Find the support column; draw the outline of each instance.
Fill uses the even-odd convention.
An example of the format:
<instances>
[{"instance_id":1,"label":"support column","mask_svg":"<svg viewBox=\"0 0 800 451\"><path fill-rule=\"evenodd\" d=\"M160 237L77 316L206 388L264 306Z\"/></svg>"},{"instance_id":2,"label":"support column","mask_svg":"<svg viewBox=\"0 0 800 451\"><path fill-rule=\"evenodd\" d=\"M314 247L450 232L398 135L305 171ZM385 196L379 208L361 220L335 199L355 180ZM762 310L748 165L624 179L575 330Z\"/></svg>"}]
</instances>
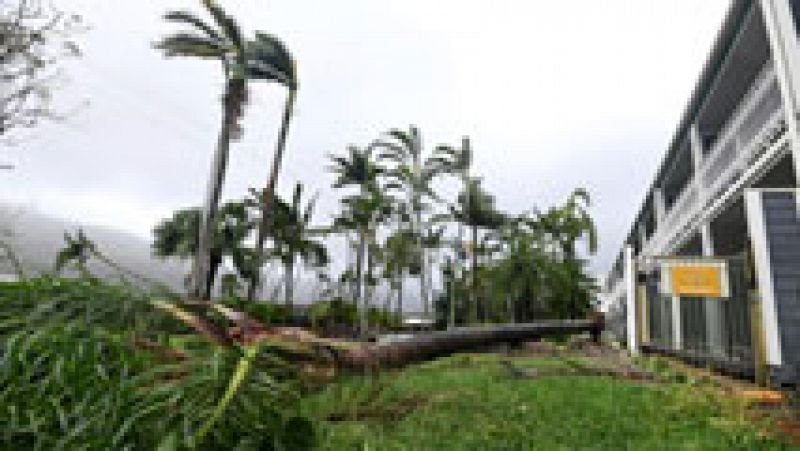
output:
<instances>
[{"instance_id":1,"label":"support column","mask_svg":"<svg viewBox=\"0 0 800 451\"><path fill-rule=\"evenodd\" d=\"M626 306L626 319L627 341L629 352L633 355L638 355L639 351L638 335L637 331L636 278L637 273L633 247L627 244L624 249L624 275Z\"/></svg>"},{"instance_id":2,"label":"support column","mask_svg":"<svg viewBox=\"0 0 800 451\"><path fill-rule=\"evenodd\" d=\"M771 50L776 73L780 87L787 124L794 164L796 181L800 184L800 136L798 122L800 115L800 43L798 43L798 34L794 21L790 0L759 0L763 15Z\"/></svg>"},{"instance_id":3,"label":"support column","mask_svg":"<svg viewBox=\"0 0 800 451\"><path fill-rule=\"evenodd\" d=\"M679 296L672 295L671 300L671 312L672 322L673 350L679 351L683 348L682 337L681 314L680 303L681 301Z\"/></svg>"},{"instance_id":4,"label":"support column","mask_svg":"<svg viewBox=\"0 0 800 451\"><path fill-rule=\"evenodd\" d=\"M745 195L745 203L748 225L748 229L752 246L758 286L758 294L760 302L761 317L766 357L766 363L774 367L780 367L783 363L776 300L769 248L767 241L765 221L761 192L754 190L746 190Z\"/></svg>"},{"instance_id":5,"label":"support column","mask_svg":"<svg viewBox=\"0 0 800 451\"><path fill-rule=\"evenodd\" d=\"M724 352L723 345L724 341L723 332L723 307L722 303L727 301L721 298L705 298L705 303L706 329L708 349L711 355L715 357L724 357ZM711 231L710 222L703 223L700 229L701 235L703 256L708 257L712 257L714 253L713 237Z\"/></svg>"}]
</instances>

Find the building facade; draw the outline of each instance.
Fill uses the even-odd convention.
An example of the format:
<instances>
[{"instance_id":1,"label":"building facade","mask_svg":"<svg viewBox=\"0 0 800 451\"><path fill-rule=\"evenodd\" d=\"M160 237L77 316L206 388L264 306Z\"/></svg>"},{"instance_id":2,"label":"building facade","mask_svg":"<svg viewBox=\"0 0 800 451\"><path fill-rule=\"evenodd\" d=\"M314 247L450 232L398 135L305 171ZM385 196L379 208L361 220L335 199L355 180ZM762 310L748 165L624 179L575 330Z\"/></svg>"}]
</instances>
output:
<instances>
[{"instance_id":1,"label":"building facade","mask_svg":"<svg viewBox=\"0 0 800 451\"><path fill-rule=\"evenodd\" d=\"M800 234L798 185L800 162L800 0L734 0L664 157L603 286L603 305L612 328L635 354L643 348L716 365L751 376L763 370L777 382L790 381L800 376ZM662 289L663 258L716 258L725 262L729 291L726 297L710 298L669 296Z\"/></svg>"}]
</instances>

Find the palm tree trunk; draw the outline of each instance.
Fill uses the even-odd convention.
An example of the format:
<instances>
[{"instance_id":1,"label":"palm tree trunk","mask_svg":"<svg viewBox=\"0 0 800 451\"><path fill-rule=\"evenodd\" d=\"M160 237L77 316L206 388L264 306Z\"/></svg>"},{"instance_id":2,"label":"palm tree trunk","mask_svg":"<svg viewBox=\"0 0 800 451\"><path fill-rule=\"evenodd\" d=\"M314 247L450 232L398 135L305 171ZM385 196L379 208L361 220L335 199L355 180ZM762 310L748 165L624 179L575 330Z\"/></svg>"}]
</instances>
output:
<instances>
[{"instance_id":1,"label":"palm tree trunk","mask_svg":"<svg viewBox=\"0 0 800 451\"><path fill-rule=\"evenodd\" d=\"M568 289L568 297L569 315L569 319L576 319L578 315L577 314L577 300L574 298L576 297L575 286L576 280L569 280ZM575 251L574 248L574 244L570 243L565 250L565 260L569 266L574 260L574 255Z\"/></svg>"},{"instance_id":2,"label":"palm tree trunk","mask_svg":"<svg viewBox=\"0 0 800 451\"><path fill-rule=\"evenodd\" d=\"M429 313L428 284L427 281L427 273L426 250L424 246L423 239L422 221L420 209L417 208L415 212L415 216L417 235L420 263L420 298L425 316L427 317Z\"/></svg>"},{"instance_id":3,"label":"palm tree trunk","mask_svg":"<svg viewBox=\"0 0 800 451\"><path fill-rule=\"evenodd\" d=\"M404 295L403 288L403 272L401 271L398 278L397 289L397 312L398 322L402 324L403 316L403 293Z\"/></svg>"},{"instance_id":4,"label":"palm tree trunk","mask_svg":"<svg viewBox=\"0 0 800 451\"><path fill-rule=\"evenodd\" d=\"M420 260L420 298L425 316L427 317L430 311L428 293L426 254L423 239L424 233L422 221L422 208L419 189L416 182L410 186L411 194L412 208L414 213L415 227ZM420 159L422 155L422 139L418 127L411 127L411 136L414 148L411 153L412 161L413 180L417 181L421 179L422 166Z\"/></svg>"},{"instance_id":5,"label":"palm tree trunk","mask_svg":"<svg viewBox=\"0 0 800 451\"><path fill-rule=\"evenodd\" d=\"M472 286L470 292L472 299L473 316L472 320L477 323L479 320L479 309L477 292L478 286L478 276L477 272L478 266L478 258L477 254L478 250L477 244L478 234L478 229L477 225L472 225L472 247L471 251L472 269Z\"/></svg>"},{"instance_id":6,"label":"palm tree trunk","mask_svg":"<svg viewBox=\"0 0 800 451\"><path fill-rule=\"evenodd\" d=\"M263 192L261 219L257 232L256 245L256 261L259 266L249 283L247 295L248 301L253 301L258 290L260 281L261 267L261 262L263 258L265 241L269 233L270 218L272 211L272 202L285 150L286 141L296 98L296 90L290 88L285 102L281 126L278 137L268 180L265 188Z\"/></svg>"},{"instance_id":7,"label":"palm tree trunk","mask_svg":"<svg viewBox=\"0 0 800 451\"><path fill-rule=\"evenodd\" d=\"M383 310L387 317L390 317L391 311L392 291L388 290L385 296L384 301Z\"/></svg>"},{"instance_id":8,"label":"palm tree trunk","mask_svg":"<svg viewBox=\"0 0 800 451\"><path fill-rule=\"evenodd\" d=\"M448 281L448 297L449 311L448 328L452 330L455 326L455 274L454 269L451 271L451 275Z\"/></svg>"},{"instance_id":9,"label":"palm tree trunk","mask_svg":"<svg viewBox=\"0 0 800 451\"><path fill-rule=\"evenodd\" d=\"M244 84L234 83L238 80L231 80L227 83L223 101L223 115L222 124L214 157L212 162L211 173L208 183L205 204L201 215L197 252L193 269L193 286L190 295L194 297L205 296L207 300L210 293L209 285L213 285L213 279L210 280L210 265L211 239L226 171L232 130L236 122L235 103L241 95L240 91L244 89Z\"/></svg>"},{"instance_id":10,"label":"palm tree trunk","mask_svg":"<svg viewBox=\"0 0 800 451\"><path fill-rule=\"evenodd\" d=\"M294 260L293 258L284 262L285 278L285 304L290 313L292 312L293 304L294 280Z\"/></svg>"},{"instance_id":11,"label":"palm tree trunk","mask_svg":"<svg viewBox=\"0 0 800 451\"><path fill-rule=\"evenodd\" d=\"M355 303L356 307L359 312L359 333L362 337L366 334L367 324L367 314L365 306L362 301L363 293L363 265L366 248L366 231L362 229L363 230L359 230L359 240L356 258L356 296Z\"/></svg>"},{"instance_id":12,"label":"palm tree trunk","mask_svg":"<svg viewBox=\"0 0 800 451\"><path fill-rule=\"evenodd\" d=\"M434 294L433 277L433 273L435 266L435 261L437 257L438 249L432 248L428 255L427 272L428 276L427 281L427 292L429 303L429 307L435 300Z\"/></svg>"}]
</instances>

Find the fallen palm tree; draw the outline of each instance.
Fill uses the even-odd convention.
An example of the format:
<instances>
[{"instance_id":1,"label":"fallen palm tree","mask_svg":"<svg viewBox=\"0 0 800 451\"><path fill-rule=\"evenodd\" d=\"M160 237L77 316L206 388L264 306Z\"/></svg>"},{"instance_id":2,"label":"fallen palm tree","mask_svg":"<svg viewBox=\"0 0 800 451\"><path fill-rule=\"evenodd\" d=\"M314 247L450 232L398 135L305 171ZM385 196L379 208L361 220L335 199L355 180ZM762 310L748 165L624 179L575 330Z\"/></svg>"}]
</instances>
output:
<instances>
[{"instance_id":1,"label":"fallen palm tree","mask_svg":"<svg viewBox=\"0 0 800 451\"><path fill-rule=\"evenodd\" d=\"M417 361L430 359L457 352L505 343L519 343L548 336L588 332L593 334L602 327L602 321L588 320L553 320L522 324L498 325L475 327L467 327L446 331L433 332L416 335L404 340L390 343L364 344L344 350L332 348L339 366L347 368L361 368L373 366L400 366Z\"/></svg>"},{"instance_id":2,"label":"fallen palm tree","mask_svg":"<svg viewBox=\"0 0 800 451\"><path fill-rule=\"evenodd\" d=\"M187 304L219 315L236 326L224 329L220 337L220 328L212 325L208 320L193 317L193 321L182 320L201 334L208 336L210 331L214 332L210 338L218 344L238 342L244 344L268 343L285 351L284 357L292 357L294 361L316 362L325 366L332 365L340 369L358 369L378 367L393 367L430 359L458 352L506 343L514 344L549 336L569 334L590 333L596 339L603 327L602 316L595 316L591 319L575 320L550 320L521 324L494 325L458 328L453 330L424 333L412 336L402 340L386 343L363 343L319 337L305 329L293 327L269 327L242 312L234 310L219 303L194 302Z\"/></svg>"}]
</instances>

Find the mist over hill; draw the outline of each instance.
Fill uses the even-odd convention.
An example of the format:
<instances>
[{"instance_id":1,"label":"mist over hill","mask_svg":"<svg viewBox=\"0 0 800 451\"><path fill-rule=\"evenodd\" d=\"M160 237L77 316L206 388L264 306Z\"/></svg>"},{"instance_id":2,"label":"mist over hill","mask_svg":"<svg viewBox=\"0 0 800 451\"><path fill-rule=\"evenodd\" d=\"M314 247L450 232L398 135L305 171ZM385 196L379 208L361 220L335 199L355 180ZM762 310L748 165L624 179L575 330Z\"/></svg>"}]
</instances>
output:
<instances>
[{"instance_id":1,"label":"mist over hill","mask_svg":"<svg viewBox=\"0 0 800 451\"><path fill-rule=\"evenodd\" d=\"M137 236L109 227L80 224L53 217L27 207L0 203L0 239L9 244L28 275L39 274L52 271L57 253L64 245L64 232L74 233L79 227L83 229L89 239L95 243L100 251L122 267L146 277L163 283L176 290L183 290L183 280L188 270L188 263L173 259L162 259L153 257L150 242ZM118 276L114 270L99 262L90 259L88 268L93 274L106 278L112 278ZM4 255L0 255L0 274L12 274L14 269L11 263Z\"/></svg>"},{"instance_id":2,"label":"mist over hill","mask_svg":"<svg viewBox=\"0 0 800 451\"><path fill-rule=\"evenodd\" d=\"M27 207L0 202L0 240L9 244L27 275L36 275L53 271L56 255L65 245L64 232L74 233L80 228L97 246L100 252L125 269L155 281L161 282L180 293L185 291L184 280L191 268L191 262L172 258L162 258L153 256L150 242L136 235L110 227L79 223L58 218ZM282 301L283 272L280 265L267 264L260 298ZM295 287L296 303L303 304L314 301L319 294L319 289L313 276L297 268ZM90 259L87 266L92 274L111 280L118 280L118 272L95 259ZM15 274L13 265L0 249L0 276ZM231 262L225 261L219 275L232 271Z\"/></svg>"}]
</instances>

